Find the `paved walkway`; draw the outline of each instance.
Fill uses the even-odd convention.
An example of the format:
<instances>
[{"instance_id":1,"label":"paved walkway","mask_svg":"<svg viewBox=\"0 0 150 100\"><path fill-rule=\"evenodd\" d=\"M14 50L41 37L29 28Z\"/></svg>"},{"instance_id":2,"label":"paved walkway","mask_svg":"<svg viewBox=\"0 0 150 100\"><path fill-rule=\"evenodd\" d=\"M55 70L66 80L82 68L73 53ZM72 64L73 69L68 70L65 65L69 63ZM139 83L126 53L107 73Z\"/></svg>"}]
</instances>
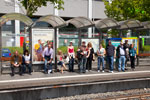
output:
<instances>
[{"instance_id":1,"label":"paved walkway","mask_svg":"<svg viewBox=\"0 0 150 100\"><path fill-rule=\"evenodd\" d=\"M42 72L33 72L32 75L27 74L23 74L23 76L16 74L13 77L8 74L4 74L0 76L0 89L7 89L22 88L42 86L50 86L54 87L56 86L68 84L83 83L103 82L117 80L134 79L146 78L150 78L150 67L148 66L136 67L136 70L134 71L130 71L132 70L128 67L126 71L127 72L122 72L114 71L114 73L109 73L107 69L106 69L104 73L100 72L98 73L95 66L92 71L86 73L80 74L77 69L72 74L72 72L64 71L64 74L62 74L59 72L55 72L52 74L45 74ZM75 67L77 68L77 66Z\"/></svg>"}]
</instances>

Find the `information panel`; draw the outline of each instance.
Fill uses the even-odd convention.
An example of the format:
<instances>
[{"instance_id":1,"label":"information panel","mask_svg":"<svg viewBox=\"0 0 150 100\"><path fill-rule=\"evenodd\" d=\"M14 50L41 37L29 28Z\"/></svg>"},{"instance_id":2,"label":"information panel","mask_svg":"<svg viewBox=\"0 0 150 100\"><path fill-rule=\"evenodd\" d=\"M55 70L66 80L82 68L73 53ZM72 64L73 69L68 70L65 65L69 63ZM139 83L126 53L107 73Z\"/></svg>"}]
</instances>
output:
<instances>
[{"instance_id":1,"label":"information panel","mask_svg":"<svg viewBox=\"0 0 150 100\"><path fill-rule=\"evenodd\" d=\"M38 29L34 28L36 29L32 29L32 51L33 53L32 58L33 64L38 64L43 63L43 57L42 56L44 48L47 47L47 43L49 40L50 43L54 43L52 42L54 38L54 29Z\"/></svg>"}]
</instances>

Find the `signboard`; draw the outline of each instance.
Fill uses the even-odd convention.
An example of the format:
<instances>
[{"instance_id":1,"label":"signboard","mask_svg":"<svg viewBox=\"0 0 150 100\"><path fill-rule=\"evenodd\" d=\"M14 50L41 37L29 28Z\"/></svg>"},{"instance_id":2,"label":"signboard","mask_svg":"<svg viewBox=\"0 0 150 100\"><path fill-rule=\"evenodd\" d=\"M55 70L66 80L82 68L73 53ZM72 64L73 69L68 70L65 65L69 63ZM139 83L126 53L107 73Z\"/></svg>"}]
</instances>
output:
<instances>
[{"instance_id":1,"label":"signboard","mask_svg":"<svg viewBox=\"0 0 150 100\"><path fill-rule=\"evenodd\" d=\"M33 51L32 58L33 64L37 64L44 63L43 61L43 57L42 56L44 48L47 46L47 41L53 41L54 37L54 29L38 29L34 28L36 29L32 29L32 53Z\"/></svg>"},{"instance_id":2,"label":"signboard","mask_svg":"<svg viewBox=\"0 0 150 100\"><path fill-rule=\"evenodd\" d=\"M109 40L111 40L112 45L116 47L114 48L117 48L119 46L122 39L123 38L110 38L106 40L106 45L107 45Z\"/></svg>"},{"instance_id":3,"label":"signboard","mask_svg":"<svg viewBox=\"0 0 150 100\"><path fill-rule=\"evenodd\" d=\"M127 38L122 38L122 42L125 43L125 40L128 40L128 44L134 44L135 49L136 47L137 53L138 54L139 53L138 48L139 50L139 44L138 46L139 42L139 41L137 37L131 37Z\"/></svg>"},{"instance_id":4,"label":"signboard","mask_svg":"<svg viewBox=\"0 0 150 100\"><path fill-rule=\"evenodd\" d=\"M150 38L150 36L139 36L139 38Z\"/></svg>"},{"instance_id":5,"label":"signboard","mask_svg":"<svg viewBox=\"0 0 150 100\"><path fill-rule=\"evenodd\" d=\"M82 41L85 41L87 46L88 42L91 42L95 53L96 53L99 47L99 39L82 39Z\"/></svg>"}]
</instances>

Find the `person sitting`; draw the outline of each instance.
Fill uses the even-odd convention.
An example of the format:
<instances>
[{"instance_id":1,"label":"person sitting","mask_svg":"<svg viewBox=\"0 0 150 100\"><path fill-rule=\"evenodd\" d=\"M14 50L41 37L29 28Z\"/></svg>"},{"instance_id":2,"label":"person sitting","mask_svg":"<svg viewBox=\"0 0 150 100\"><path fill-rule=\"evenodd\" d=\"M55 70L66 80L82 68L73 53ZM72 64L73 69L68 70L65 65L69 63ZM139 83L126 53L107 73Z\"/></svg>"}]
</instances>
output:
<instances>
[{"instance_id":1,"label":"person sitting","mask_svg":"<svg viewBox=\"0 0 150 100\"><path fill-rule=\"evenodd\" d=\"M53 54L53 50L50 43L48 46L48 47L45 48L43 52L43 56L44 66L44 73L48 73L48 74L52 73L52 66Z\"/></svg>"},{"instance_id":2,"label":"person sitting","mask_svg":"<svg viewBox=\"0 0 150 100\"><path fill-rule=\"evenodd\" d=\"M24 56L23 54L22 58L23 72L27 71L26 70L26 66L28 68L28 72L31 76L31 57L28 50L25 50L24 52Z\"/></svg>"},{"instance_id":3,"label":"person sitting","mask_svg":"<svg viewBox=\"0 0 150 100\"><path fill-rule=\"evenodd\" d=\"M10 64L11 62L11 68L12 74L10 75L14 76L15 72L14 74L14 68L19 68L19 74L22 75L22 64L21 66L22 62L22 58L19 54L17 50L14 52L14 54L11 58Z\"/></svg>"},{"instance_id":4,"label":"person sitting","mask_svg":"<svg viewBox=\"0 0 150 100\"><path fill-rule=\"evenodd\" d=\"M58 61L58 65L61 65L61 72L63 75L63 69L67 69L63 61L63 55L61 50L59 50L58 53L57 58L59 62Z\"/></svg>"}]
</instances>

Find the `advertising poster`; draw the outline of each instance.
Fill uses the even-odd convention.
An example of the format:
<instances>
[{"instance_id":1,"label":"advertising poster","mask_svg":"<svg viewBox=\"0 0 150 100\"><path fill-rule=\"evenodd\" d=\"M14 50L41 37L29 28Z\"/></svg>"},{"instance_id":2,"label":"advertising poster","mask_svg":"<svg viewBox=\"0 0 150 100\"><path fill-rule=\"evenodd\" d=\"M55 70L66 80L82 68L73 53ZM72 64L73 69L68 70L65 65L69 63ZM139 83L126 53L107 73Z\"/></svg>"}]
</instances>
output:
<instances>
[{"instance_id":1,"label":"advertising poster","mask_svg":"<svg viewBox=\"0 0 150 100\"><path fill-rule=\"evenodd\" d=\"M114 48L117 48L119 46L122 39L120 38L110 38L106 40L106 45L108 45L108 41L111 40L112 45L116 47Z\"/></svg>"},{"instance_id":2,"label":"advertising poster","mask_svg":"<svg viewBox=\"0 0 150 100\"><path fill-rule=\"evenodd\" d=\"M32 29L32 50L33 54L32 52L32 58L33 64L37 64L44 63L43 61L43 57L42 56L44 48L47 47L48 42L49 43L53 45L54 33L54 29Z\"/></svg>"},{"instance_id":3,"label":"advertising poster","mask_svg":"<svg viewBox=\"0 0 150 100\"><path fill-rule=\"evenodd\" d=\"M82 39L82 41L85 41L87 46L88 42L91 42L95 53L96 53L99 47L99 39Z\"/></svg>"},{"instance_id":4,"label":"advertising poster","mask_svg":"<svg viewBox=\"0 0 150 100\"><path fill-rule=\"evenodd\" d=\"M128 41L129 46L130 44L134 44L134 49L135 47L137 51L137 55L139 51L138 52L139 44L138 46L139 42L137 37L130 37L128 38L122 38L122 42L125 43L125 40L129 40Z\"/></svg>"}]
</instances>

